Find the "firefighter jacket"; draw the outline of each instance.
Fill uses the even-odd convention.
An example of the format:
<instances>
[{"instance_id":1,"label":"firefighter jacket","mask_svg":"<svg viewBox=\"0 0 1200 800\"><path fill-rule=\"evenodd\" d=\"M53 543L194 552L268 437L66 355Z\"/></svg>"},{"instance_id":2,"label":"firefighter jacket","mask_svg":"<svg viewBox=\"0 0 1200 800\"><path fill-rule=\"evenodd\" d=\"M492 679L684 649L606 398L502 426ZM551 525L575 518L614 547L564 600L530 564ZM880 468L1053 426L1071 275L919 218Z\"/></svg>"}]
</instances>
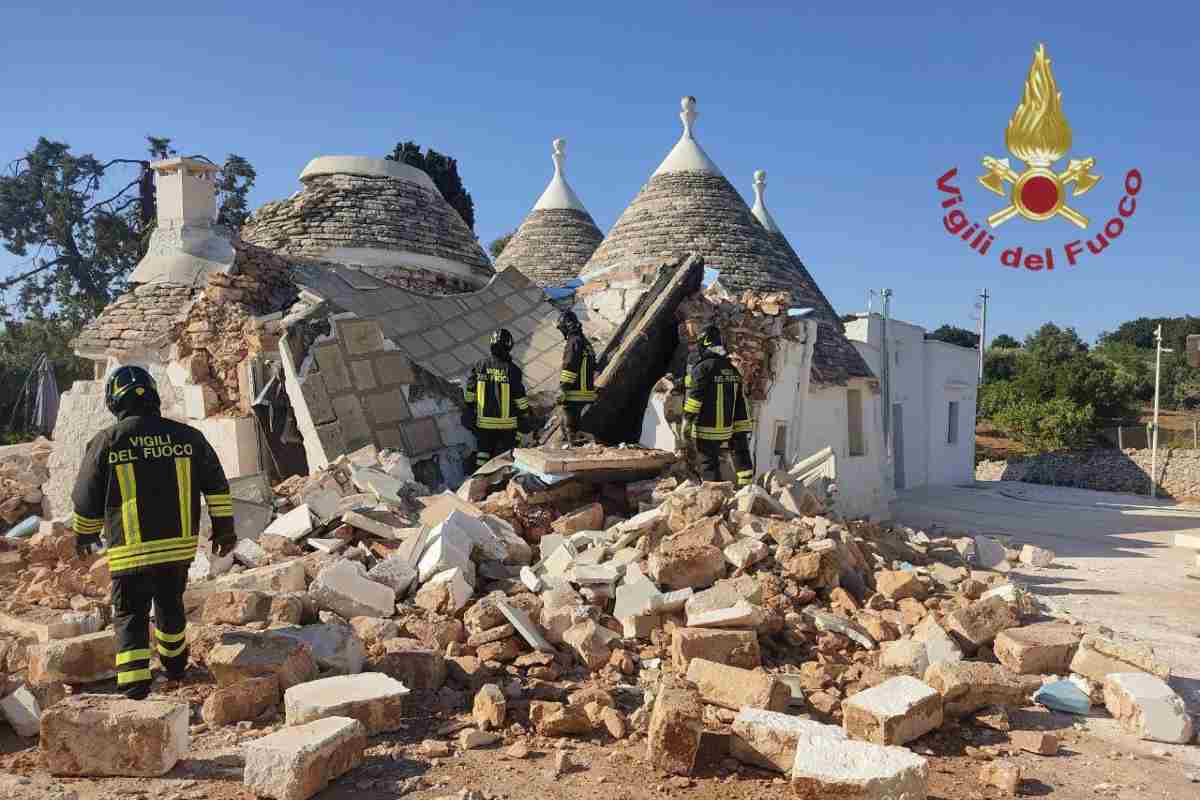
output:
<instances>
[{"instance_id":1,"label":"firefighter jacket","mask_svg":"<svg viewBox=\"0 0 1200 800\"><path fill-rule=\"evenodd\" d=\"M597 397L595 386L596 359L592 345L582 333L576 332L567 337L563 353L563 360L560 378L560 385L563 401L574 402L586 403L595 401Z\"/></svg>"},{"instance_id":2,"label":"firefighter jacket","mask_svg":"<svg viewBox=\"0 0 1200 800\"><path fill-rule=\"evenodd\" d=\"M215 535L226 535L233 530L233 511L229 485L215 452L201 433L190 426L156 415L129 416L94 437L88 444L72 494L74 510L73 527L76 534L97 534L107 527L108 548L106 554L112 576L134 572L159 564L190 561L196 554L200 514L200 494L204 493Z\"/></svg>"},{"instance_id":3,"label":"firefighter jacket","mask_svg":"<svg viewBox=\"0 0 1200 800\"><path fill-rule=\"evenodd\" d=\"M686 397L683 413L695 416L694 428L689 432L693 438L711 441L728 441L736 434L751 433L753 429L752 413L740 373L725 354L712 350L704 350L689 367L685 382Z\"/></svg>"},{"instance_id":4,"label":"firefighter jacket","mask_svg":"<svg viewBox=\"0 0 1200 800\"><path fill-rule=\"evenodd\" d=\"M530 405L525 389L521 370L511 361L493 356L475 363L464 387L464 399L468 406L474 409L476 428L480 430L514 430L518 428L518 417L529 413Z\"/></svg>"}]
</instances>

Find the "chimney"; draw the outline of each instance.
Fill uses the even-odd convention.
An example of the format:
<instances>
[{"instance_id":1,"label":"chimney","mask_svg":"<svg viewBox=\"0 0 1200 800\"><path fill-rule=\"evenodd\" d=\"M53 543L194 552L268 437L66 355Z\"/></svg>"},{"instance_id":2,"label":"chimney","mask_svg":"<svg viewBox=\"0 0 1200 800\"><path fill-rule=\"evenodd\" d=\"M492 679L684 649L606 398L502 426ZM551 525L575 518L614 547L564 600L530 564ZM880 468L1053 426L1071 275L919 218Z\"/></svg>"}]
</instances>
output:
<instances>
[{"instance_id":1,"label":"chimney","mask_svg":"<svg viewBox=\"0 0 1200 800\"><path fill-rule=\"evenodd\" d=\"M156 174L156 193L157 221L159 226L178 226L182 224L211 225L216 218L215 175L220 169L209 162L187 158L178 157L155 162L150 165Z\"/></svg>"}]
</instances>

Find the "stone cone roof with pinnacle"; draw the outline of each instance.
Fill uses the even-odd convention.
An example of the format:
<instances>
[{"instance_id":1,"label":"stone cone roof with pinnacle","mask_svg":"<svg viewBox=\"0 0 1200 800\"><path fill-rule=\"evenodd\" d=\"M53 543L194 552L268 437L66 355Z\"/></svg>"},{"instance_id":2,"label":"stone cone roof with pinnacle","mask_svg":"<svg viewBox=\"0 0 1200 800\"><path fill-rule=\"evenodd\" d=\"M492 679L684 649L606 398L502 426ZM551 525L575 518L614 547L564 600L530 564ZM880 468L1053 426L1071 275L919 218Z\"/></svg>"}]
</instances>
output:
<instances>
[{"instance_id":1,"label":"stone cone roof with pinnacle","mask_svg":"<svg viewBox=\"0 0 1200 800\"><path fill-rule=\"evenodd\" d=\"M795 306L812 308L822 324L812 372L818 383L842 383L849 377L871 377L871 372L845 336L831 306L789 246L782 249L777 239L757 220L744 200L694 138L695 98L685 97L682 103L683 136L617 221L584 268L585 279L607 272L639 272L673 260L691 251L703 255L707 267L718 270L720 284L729 291L788 291Z\"/></svg>"},{"instance_id":2,"label":"stone cone roof with pinnacle","mask_svg":"<svg viewBox=\"0 0 1200 800\"><path fill-rule=\"evenodd\" d=\"M555 139L553 156L555 172L548 186L494 263L498 272L514 267L540 287L561 286L577 277L603 237L593 219L566 180L563 170L565 155L565 139Z\"/></svg>"},{"instance_id":3,"label":"stone cone roof with pinnacle","mask_svg":"<svg viewBox=\"0 0 1200 800\"><path fill-rule=\"evenodd\" d=\"M813 316L820 326L814 354L813 377L821 383L841 383L848 377L874 377L865 360L844 334L839 317L771 215L765 204L766 172L759 170L754 174L755 200L752 214L765 230L778 250L791 262L792 269L803 277L799 286L809 287L801 306L814 308ZM793 288L793 297L797 299L797 290Z\"/></svg>"}]
</instances>

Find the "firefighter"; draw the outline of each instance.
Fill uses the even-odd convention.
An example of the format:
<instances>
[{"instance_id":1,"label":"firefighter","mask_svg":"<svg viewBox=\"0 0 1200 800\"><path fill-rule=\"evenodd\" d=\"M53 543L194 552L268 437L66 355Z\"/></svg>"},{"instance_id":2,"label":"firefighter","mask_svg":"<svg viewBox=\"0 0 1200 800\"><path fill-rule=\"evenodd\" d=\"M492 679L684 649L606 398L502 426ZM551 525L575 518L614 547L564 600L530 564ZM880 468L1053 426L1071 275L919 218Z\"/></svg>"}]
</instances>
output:
<instances>
[{"instance_id":1,"label":"firefighter","mask_svg":"<svg viewBox=\"0 0 1200 800\"><path fill-rule=\"evenodd\" d=\"M152 684L151 658L155 652L168 680L182 679L187 665L186 621L183 597L189 566L197 551L200 510L200 494L204 494L212 524L212 549L220 556L231 551L236 541L230 488L215 452L199 430L160 416L160 400L153 377L141 367L123 366L112 372L105 385L105 403L118 422L94 437L87 446L72 495L77 553L83 558L101 549L100 532L107 528L107 552L117 647L116 664L118 688L130 699L145 699ZM155 617L154 648L149 640L149 617L152 603Z\"/></svg>"},{"instance_id":2,"label":"firefighter","mask_svg":"<svg viewBox=\"0 0 1200 800\"><path fill-rule=\"evenodd\" d=\"M738 487L750 484L754 474L749 448L749 436L753 429L750 404L739 372L730 360L723 347L719 328L710 324L701 334L695 359L689 365L685 384L686 398L683 409L685 430L695 443L702 459L702 474L705 480L719 480L719 461L722 444L729 442L732 451Z\"/></svg>"},{"instance_id":3,"label":"firefighter","mask_svg":"<svg viewBox=\"0 0 1200 800\"><path fill-rule=\"evenodd\" d=\"M565 310L560 315L557 327L564 337L565 341L560 379L559 415L565 442L569 444L576 443L580 417L585 406L597 400L595 376L597 370L595 353L592 345L584 334L579 320L571 310Z\"/></svg>"},{"instance_id":4,"label":"firefighter","mask_svg":"<svg viewBox=\"0 0 1200 800\"><path fill-rule=\"evenodd\" d=\"M492 334L490 347L491 357L477 362L471 370L464 388L464 407L461 420L464 426L474 431L477 443L476 468L481 467L493 457L515 447L518 429L524 434L531 430L530 404L524 387L522 371L512 360L513 337L507 329L500 328Z\"/></svg>"}]
</instances>

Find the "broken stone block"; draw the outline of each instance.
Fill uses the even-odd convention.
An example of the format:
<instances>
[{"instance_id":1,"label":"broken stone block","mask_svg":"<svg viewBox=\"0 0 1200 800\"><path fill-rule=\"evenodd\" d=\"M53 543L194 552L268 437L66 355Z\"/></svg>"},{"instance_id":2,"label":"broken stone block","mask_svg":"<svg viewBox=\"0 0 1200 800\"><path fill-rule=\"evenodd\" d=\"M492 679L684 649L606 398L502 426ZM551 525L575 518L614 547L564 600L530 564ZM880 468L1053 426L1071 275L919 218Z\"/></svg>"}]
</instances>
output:
<instances>
[{"instance_id":1,"label":"broken stone block","mask_svg":"<svg viewBox=\"0 0 1200 800\"><path fill-rule=\"evenodd\" d=\"M1015 796L1021 781L1021 769L1019 765L1013 762L1005 760L1000 760L984 764L981 768L979 780L982 784L999 789L1004 795Z\"/></svg>"},{"instance_id":2,"label":"broken stone block","mask_svg":"<svg viewBox=\"0 0 1200 800\"><path fill-rule=\"evenodd\" d=\"M538 651L548 653L556 652L554 648L542 633L540 629L532 620L527 612L503 601L499 601L496 605L508 622L529 646Z\"/></svg>"},{"instance_id":3,"label":"broken stone block","mask_svg":"<svg viewBox=\"0 0 1200 800\"><path fill-rule=\"evenodd\" d=\"M474 564L470 557L478 539L483 535L491 536L485 524L455 509L429 533L427 544L417 563L418 579L423 583L430 579L432 575L459 567L473 586L475 581Z\"/></svg>"},{"instance_id":4,"label":"broken stone block","mask_svg":"<svg viewBox=\"0 0 1200 800\"><path fill-rule=\"evenodd\" d=\"M613 611L613 616L619 619L651 613L651 603L653 599L661 595L651 581L638 581L633 583L617 586Z\"/></svg>"},{"instance_id":5,"label":"broken stone block","mask_svg":"<svg viewBox=\"0 0 1200 800\"><path fill-rule=\"evenodd\" d=\"M926 588L917 576L915 572L902 570L884 570L875 573L876 588L879 593L890 599L897 601L906 598L922 599L926 593Z\"/></svg>"},{"instance_id":6,"label":"broken stone block","mask_svg":"<svg viewBox=\"0 0 1200 800\"><path fill-rule=\"evenodd\" d=\"M29 645L27 649L29 679L32 684L44 685L56 682L77 685L102 681L116 676L115 662L117 647L115 634L111 629L70 638L54 640L45 643Z\"/></svg>"},{"instance_id":7,"label":"broken stone block","mask_svg":"<svg viewBox=\"0 0 1200 800\"><path fill-rule=\"evenodd\" d=\"M585 735L591 732L592 724L582 706L572 706L550 701L531 701L529 707L529 719L538 735L554 737Z\"/></svg>"},{"instance_id":8,"label":"broken stone block","mask_svg":"<svg viewBox=\"0 0 1200 800\"><path fill-rule=\"evenodd\" d=\"M1155 656L1152 649L1140 643L1125 643L1090 634L1082 639L1070 666L1070 670L1101 684L1107 675L1116 672L1145 672L1166 680L1170 675L1170 668Z\"/></svg>"},{"instance_id":9,"label":"broken stone block","mask_svg":"<svg viewBox=\"0 0 1200 800\"><path fill-rule=\"evenodd\" d=\"M1084 715L1090 712L1091 706L1089 695L1073 682L1069 680L1059 680L1044 684L1035 692L1032 699L1035 703L1039 703L1050 709L1078 715Z\"/></svg>"},{"instance_id":10,"label":"broken stone block","mask_svg":"<svg viewBox=\"0 0 1200 800\"><path fill-rule=\"evenodd\" d=\"M1020 559L1021 563L1028 565L1042 567L1050 566L1055 560L1055 553L1051 550L1039 547L1029 544L1025 544L1021 550Z\"/></svg>"},{"instance_id":11,"label":"broken stone block","mask_svg":"<svg viewBox=\"0 0 1200 800\"><path fill-rule=\"evenodd\" d=\"M462 569L456 567L434 574L417 592L413 602L418 606L432 612L454 617L466 606L473 593L472 585L467 579Z\"/></svg>"},{"instance_id":12,"label":"broken stone block","mask_svg":"<svg viewBox=\"0 0 1200 800\"><path fill-rule=\"evenodd\" d=\"M503 739L499 734L482 730L472 729L460 731L458 738L460 747L464 750L471 750L492 746Z\"/></svg>"},{"instance_id":13,"label":"broken stone block","mask_svg":"<svg viewBox=\"0 0 1200 800\"><path fill-rule=\"evenodd\" d=\"M573 650L581 662L591 670L598 670L604 667L610 659L612 647L619 641L621 636L591 620L585 620L574 625L563 633L563 642Z\"/></svg>"},{"instance_id":14,"label":"broken stone block","mask_svg":"<svg viewBox=\"0 0 1200 800\"><path fill-rule=\"evenodd\" d=\"M825 736L809 736L801 739L796 750L791 775L793 795L801 800L823 800L832 797L860 800L894 800L898 798L923 798L927 797L928 767L926 760L904 748L850 740L839 740Z\"/></svg>"},{"instance_id":15,"label":"broken stone block","mask_svg":"<svg viewBox=\"0 0 1200 800\"><path fill-rule=\"evenodd\" d=\"M987 536L975 536L974 540L976 563L980 568L1006 572L1011 571L1011 566L1008 561L1006 548L999 542Z\"/></svg>"},{"instance_id":16,"label":"broken stone block","mask_svg":"<svg viewBox=\"0 0 1200 800\"><path fill-rule=\"evenodd\" d=\"M703 728L703 716L699 699L694 692L679 688L663 688L656 697L648 725L647 742L647 758L653 766L668 773L684 776L690 775L695 770Z\"/></svg>"},{"instance_id":17,"label":"broken stone block","mask_svg":"<svg viewBox=\"0 0 1200 800\"><path fill-rule=\"evenodd\" d=\"M300 627L278 628L270 630L273 635L290 638L303 642L309 646L321 672L348 675L356 674L362 671L366 655L366 650L363 641L358 637L353 628L340 624L314 624Z\"/></svg>"},{"instance_id":18,"label":"broken stone block","mask_svg":"<svg viewBox=\"0 0 1200 800\"><path fill-rule=\"evenodd\" d=\"M724 555L720 549L711 545L689 546L672 546L668 541L650 555L648 562L649 572L656 583L669 589L698 588L710 586L725 573L726 565Z\"/></svg>"},{"instance_id":19,"label":"broken stone block","mask_svg":"<svg viewBox=\"0 0 1200 800\"><path fill-rule=\"evenodd\" d=\"M625 617L618 620L622 626L622 636L627 639L650 639L653 635L654 631L662 627L662 618L658 615L648 614Z\"/></svg>"},{"instance_id":20,"label":"broken stone block","mask_svg":"<svg viewBox=\"0 0 1200 800\"><path fill-rule=\"evenodd\" d=\"M912 640L899 640L881 644L880 666L884 671L892 674L899 673L915 676L923 676L929 665L928 651L924 642Z\"/></svg>"},{"instance_id":21,"label":"broken stone block","mask_svg":"<svg viewBox=\"0 0 1200 800\"><path fill-rule=\"evenodd\" d=\"M924 682L935 689L942 695L944 717L958 718L990 706L1013 707L1021 708L1029 704L1034 693L1040 688L1041 682L1037 677L1012 675L1000 665L978 662L939 662L930 665L924 677Z\"/></svg>"},{"instance_id":22,"label":"broken stone block","mask_svg":"<svg viewBox=\"0 0 1200 800\"><path fill-rule=\"evenodd\" d=\"M700 696L705 702L734 710L746 707L776 711L785 711L792 700L789 688L774 677L762 672L754 671L694 658L689 663L686 675L688 682L696 686Z\"/></svg>"},{"instance_id":23,"label":"broken stone block","mask_svg":"<svg viewBox=\"0 0 1200 800\"><path fill-rule=\"evenodd\" d=\"M266 620L271 609L271 596L261 592L238 590L216 592L208 596L204 603L202 618L203 624L215 624L244 625L250 622Z\"/></svg>"},{"instance_id":24,"label":"broken stone block","mask_svg":"<svg viewBox=\"0 0 1200 800\"><path fill-rule=\"evenodd\" d=\"M675 668L682 673L686 673L691 660L696 658L745 669L753 669L761 666L761 654L757 634L751 630L730 630L675 627L672 634L671 653Z\"/></svg>"},{"instance_id":25,"label":"broken stone block","mask_svg":"<svg viewBox=\"0 0 1200 800\"><path fill-rule=\"evenodd\" d=\"M965 608L961 608L947 615L944 620L947 631L958 636L961 641L974 650L991 643L1000 631L1019 626L1020 620L1015 608L999 597L994 597L977 601Z\"/></svg>"},{"instance_id":26,"label":"broken stone block","mask_svg":"<svg viewBox=\"0 0 1200 800\"><path fill-rule=\"evenodd\" d=\"M727 561L734 567L738 569L744 569L757 563L767 557L769 549L765 543L751 538L741 538L724 548L724 554Z\"/></svg>"},{"instance_id":27,"label":"broken stone block","mask_svg":"<svg viewBox=\"0 0 1200 800\"><path fill-rule=\"evenodd\" d=\"M695 615L708 611L731 607L742 601L760 605L762 601L761 585L755 576L745 575L736 578L719 580L712 587L691 595L685 599L684 608L688 616ZM665 608L665 604L661 609L652 608L653 611L677 610Z\"/></svg>"},{"instance_id":28,"label":"broken stone block","mask_svg":"<svg viewBox=\"0 0 1200 800\"><path fill-rule=\"evenodd\" d=\"M599 502L593 502L573 512L561 516L552 523L552 530L557 534L568 537L578 532L603 530L604 516L603 508Z\"/></svg>"},{"instance_id":29,"label":"broken stone block","mask_svg":"<svg viewBox=\"0 0 1200 800\"><path fill-rule=\"evenodd\" d=\"M333 676L290 687L284 694L286 721L289 726L299 725L328 717L350 717L362 723L368 735L374 735L399 729L402 725L404 697L410 692L402 683L384 674L371 672L354 675Z\"/></svg>"},{"instance_id":30,"label":"broken stone block","mask_svg":"<svg viewBox=\"0 0 1200 800\"><path fill-rule=\"evenodd\" d=\"M267 553L258 543L251 539L240 539L233 551L234 560L250 568L254 568L264 565L269 557Z\"/></svg>"},{"instance_id":31,"label":"broken stone block","mask_svg":"<svg viewBox=\"0 0 1200 800\"><path fill-rule=\"evenodd\" d=\"M831 631L845 636L867 649L875 649L877 645L875 639L860 626L850 621L836 615L811 606L804 608L802 612L804 616L812 620L819 631Z\"/></svg>"},{"instance_id":32,"label":"broken stone block","mask_svg":"<svg viewBox=\"0 0 1200 800\"><path fill-rule=\"evenodd\" d=\"M1078 648L1082 633L1077 627L1064 623L1046 622L1004 630L997 635L993 647L994 652L999 662L1015 673L1036 675L1047 674L1065 675L1071 673L1070 665Z\"/></svg>"},{"instance_id":33,"label":"broken stone block","mask_svg":"<svg viewBox=\"0 0 1200 800\"><path fill-rule=\"evenodd\" d=\"M507 710L507 699L502 690L495 684L484 684L474 698L472 711L474 722L482 728L500 729L504 727Z\"/></svg>"},{"instance_id":34,"label":"broken stone block","mask_svg":"<svg viewBox=\"0 0 1200 800\"><path fill-rule=\"evenodd\" d=\"M268 616L268 622L275 624L299 624L305 619L306 613L304 599L308 596L295 593L272 596Z\"/></svg>"},{"instance_id":35,"label":"broken stone block","mask_svg":"<svg viewBox=\"0 0 1200 800\"><path fill-rule=\"evenodd\" d=\"M130 700L118 695L79 694L66 697L42 712L40 750L50 774L62 776L107 776L156 777L168 773L187 752L189 744L188 704L154 699Z\"/></svg>"},{"instance_id":36,"label":"broken stone block","mask_svg":"<svg viewBox=\"0 0 1200 800\"><path fill-rule=\"evenodd\" d=\"M532 592L536 593L541 591L544 587L544 583L537 575L532 568L528 566L523 566L520 572L520 579L523 585Z\"/></svg>"},{"instance_id":37,"label":"broken stone block","mask_svg":"<svg viewBox=\"0 0 1200 800\"><path fill-rule=\"evenodd\" d=\"M1161 678L1143 672L1109 673L1104 680L1104 693L1105 705L1111 715L1120 722L1125 730L1143 739L1168 743L1185 744L1191 741L1194 731L1192 720L1181 697Z\"/></svg>"},{"instance_id":38,"label":"broken stone block","mask_svg":"<svg viewBox=\"0 0 1200 800\"><path fill-rule=\"evenodd\" d=\"M294 685L316 679L319 669L310 648L306 643L288 637L278 636L273 633L247 633L238 632L221 635L220 643L210 649L204 661L220 687L228 686L252 677L275 676L284 690Z\"/></svg>"},{"instance_id":39,"label":"broken stone block","mask_svg":"<svg viewBox=\"0 0 1200 800\"><path fill-rule=\"evenodd\" d=\"M210 593L238 589L259 591L271 594L279 594L293 592L304 592L307 584L304 562L300 560L290 560L281 563L268 565L240 573L224 575L214 580L189 586L184 595L185 608L190 611L200 607Z\"/></svg>"},{"instance_id":40,"label":"broken stone block","mask_svg":"<svg viewBox=\"0 0 1200 800\"><path fill-rule=\"evenodd\" d=\"M218 688L208 696L202 707L201 716L210 727L218 727L245 720L256 719L279 702L280 692L278 678L273 675L256 678L251 678L223 687Z\"/></svg>"},{"instance_id":41,"label":"broken stone block","mask_svg":"<svg viewBox=\"0 0 1200 800\"><path fill-rule=\"evenodd\" d=\"M347 559L341 559L322 569L308 590L314 605L319 609L331 611L346 619L358 616L367 616L389 618L395 614L395 592L390 587L367 578L365 570L362 565Z\"/></svg>"},{"instance_id":42,"label":"broken stone block","mask_svg":"<svg viewBox=\"0 0 1200 800\"><path fill-rule=\"evenodd\" d=\"M1058 739L1054 734L1043 731L1013 731L1009 734L1011 744L1019 749L1036 754L1052 756L1058 754L1059 744Z\"/></svg>"},{"instance_id":43,"label":"broken stone block","mask_svg":"<svg viewBox=\"0 0 1200 800\"><path fill-rule=\"evenodd\" d=\"M316 794L341 775L362 764L367 740L366 730L359 721L345 717L329 717L294 727L288 727L267 736L250 741L243 746L244 758L243 784L257 795L277 800L306 800Z\"/></svg>"},{"instance_id":44,"label":"broken stone block","mask_svg":"<svg viewBox=\"0 0 1200 800\"><path fill-rule=\"evenodd\" d=\"M298 542L306 537L313 530L313 524L311 511L307 505L302 505L278 517L263 530L263 534L269 534L282 536L294 542Z\"/></svg>"},{"instance_id":45,"label":"broken stone block","mask_svg":"<svg viewBox=\"0 0 1200 800\"><path fill-rule=\"evenodd\" d=\"M842 728L776 712L743 707L738 713L732 725L733 736L730 741L730 754L735 759L763 769L788 774L793 768L798 745L802 738L824 736L838 740L846 740L846 735Z\"/></svg>"},{"instance_id":46,"label":"broken stone block","mask_svg":"<svg viewBox=\"0 0 1200 800\"><path fill-rule=\"evenodd\" d=\"M225 573L230 569L233 563L233 553L223 557L208 553L203 550L198 550L194 559L189 568L188 577L189 583L196 583L216 578Z\"/></svg>"},{"instance_id":47,"label":"broken stone block","mask_svg":"<svg viewBox=\"0 0 1200 800\"><path fill-rule=\"evenodd\" d=\"M731 607L703 612L693 615L688 615L687 622L689 627L702 628L755 628L765 621L766 616L762 609L743 600Z\"/></svg>"},{"instance_id":48,"label":"broken stone block","mask_svg":"<svg viewBox=\"0 0 1200 800\"><path fill-rule=\"evenodd\" d=\"M844 729L849 737L882 745L902 745L940 727L943 721L942 698L937 691L919 680L908 676L898 676L848 698L842 703Z\"/></svg>"},{"instance_id":49,"label":"broken stone block","mask_svg":"<svg viewBox=\"0 0 1200 800\"><path fill-rule=\"evenodd\" d=\"M963 657L962 649L953 638L949 636L933 616L929 614L916 627L912 634L913 640L924 644L929 664L939 663L944 661L953 662L961 661Z\"/></svg>"},{"instance_id":50,"label":"broken stone block","mask_svg":"<svg viewBox=\"0 0 1200 800\"><path fill-rule=\"evenodd\" d=\"M434 691L441 688L446 679L447 667L443 654L427 647L417 639L388 639L381 644L382 653L373 650L367 666L374 672L381 672L398 680L412 690Z\"/></svg>"},{"instance_id":51,"label":"broken stone block","mask_svg":"<svg viewBox=\"0 0 1200 800\"><path fill-rule=\"evenodd\" d=\"M0 700L0 713L9 723L15 733L19 736L29 738L39 736L41 711L39 702L29 688L22 684L17 689Z\"/></svg>"}]
</instances>

